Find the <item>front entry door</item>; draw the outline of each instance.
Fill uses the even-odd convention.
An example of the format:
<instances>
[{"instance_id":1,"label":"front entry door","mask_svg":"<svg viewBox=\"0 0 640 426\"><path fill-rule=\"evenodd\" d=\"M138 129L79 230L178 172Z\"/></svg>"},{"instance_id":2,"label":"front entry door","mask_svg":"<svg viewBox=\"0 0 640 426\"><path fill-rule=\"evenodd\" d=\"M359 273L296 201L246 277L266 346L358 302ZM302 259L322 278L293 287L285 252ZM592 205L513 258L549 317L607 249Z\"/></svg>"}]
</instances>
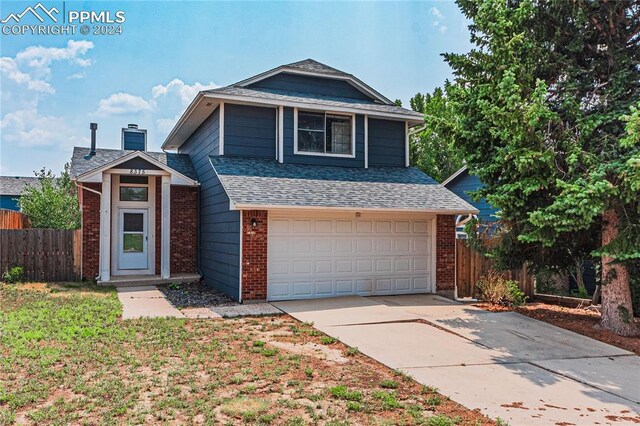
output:
<instances>
[{"instance_id":1,"label":"front entry door","mask_svg":"<svg viewBox=\"0 0 640 426\"><path fill-rule=\"evenodd\" d=\"M119 214L119 236L118 259L118 270L146 270L149 268L148 261L148 209L120 209Z\"/></svg>"}]
</instances>

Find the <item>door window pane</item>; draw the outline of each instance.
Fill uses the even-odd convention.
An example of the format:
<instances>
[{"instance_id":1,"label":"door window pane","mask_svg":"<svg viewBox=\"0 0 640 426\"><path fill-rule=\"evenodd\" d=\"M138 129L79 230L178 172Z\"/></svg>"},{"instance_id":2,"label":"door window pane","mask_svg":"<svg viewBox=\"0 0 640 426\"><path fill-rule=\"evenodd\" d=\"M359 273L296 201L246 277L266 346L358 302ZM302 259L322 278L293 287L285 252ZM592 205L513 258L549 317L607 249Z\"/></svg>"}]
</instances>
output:
<instances>
[{"instance_id":1,"label":"door window pane","mask_svg":"<svg viewBox=\"0 0 640 426\"><path fill-rule=\"evenodd\" d=\"M123 213L123 228L124 232L144 232L144 213Z\"/></svg>"},{"instance_id":2,"label":"door window pane","mask_svg":"<svg viewBox=\"0 0 640 426\"><path fill-rule=\"evenodd\" d=\"M123 251L126 253L143 253L143 234L123 234Z\"/></svg>"},{"instance_id":3,"label":"door window pane","mask_svg":"<svg viewBox=\"0 0 640 426\"><path fill-rule=\"evenodd\" d=\"M140 187L120 186L120 201L144 201L144 202L148 201L148 187Z\"/></svg>"}]
</instances>

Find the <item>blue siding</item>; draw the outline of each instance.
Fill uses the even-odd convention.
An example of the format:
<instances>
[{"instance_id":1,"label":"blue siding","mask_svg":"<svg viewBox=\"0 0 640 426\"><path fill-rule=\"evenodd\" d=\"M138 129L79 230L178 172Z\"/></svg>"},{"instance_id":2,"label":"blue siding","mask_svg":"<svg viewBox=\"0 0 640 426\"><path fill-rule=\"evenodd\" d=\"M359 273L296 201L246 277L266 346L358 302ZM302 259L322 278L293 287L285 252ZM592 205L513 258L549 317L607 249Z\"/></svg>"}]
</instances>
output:
<instances>
[{"instance_id":1,"label":"blue siding","mask_svg":"<svg viewBox=\"0 0 640 426\"><path fill-rule=\"evenodd\" d=\"M0 208L3 209L7 209L12 210L19 211L18 202L18 200L19 196L13 195L0 195Z\"/></svg>"},{"instance_id":2,"label":"blue siding","mask_svg":"<svg viewBox=\"0 0 640 426\"><path fill-rule=\"evenodd\" d=\"M268 158L275 158L276 146L276 108L269 108L241 105L225 104L224 121L224 156L234 156Z\"/></svg>"},{"instance_id":3,"label":"blue siding","mask_svg":"<svg viewBox=\"0 0 640 426\"><path fill-rule=\"evenodd\" d=\"M240 279L240 262L239 258L240 250L240 218L239 211L229 211L229 199L223 189L209 161L209 155L219 155L219 110L215 110L189 138L178 151L189 155L194 165L200 184L200 266L205 282L236 299L239 299Z\"/></svg>"},{"instance_id":4,"label":"blue siding","mask_svg":"<svg viewBox=\"0 0 640 426\"><path fill-rule=\"evenodd\" d=\"M145 151L145 140L146 134L142 132L131 131L123 130L123 146L124 150L132 150Z\"/></svg>"},{"instance_id":5,"label":"blue siding","mask_svg":"<svg viewBox=\"0 0 640 426\"><path fill-rule=\"evenodd\" d=\"M405 151L406 147L405 140L405 122L369 118L368 123L368 138L369 166L388 166L405 167Z\"/></svg>"},{"instance_id":6,"label":"blue siding","mask_svg":"<svg viewBox=\"0 0 640 426\"><path fill-rule=\"evenodd\" d=\"M469 193L477 190L483 187L479 177L471 175L466 170L445 186L451 191L475 207L479 210L478 218L484 222L492 222L496 220L495 214L497 210L492 207L485 199L482 199L478 202L473 201Z\"/></svg>"},{"instance_id":7,"label":"blue siding","mask_svg":"<svg viewBox=\"0 0 640 426\"><path fill-rule=\"evenodd\" d=\"M284 108L284 139L283 143L284 155L284 162L289 163L311 165L319 165L349 167L364 167L364 117L361 115L356 115L356 129L355 158L346 158L317 155L298 155L294 154L294 113L293 108Z\"/></svg>"},{"instance_id":8,"label":"blue siding","mask_svg":"<svg viewBox=\"0 0 640 426\"><path fill-rule=\"evenodd\" d=\"M252 84L246 87L254 89L280 90L307 93L316 95L349 98L364 101L375 102L372 98L344 80L340 80L293 74L285 73L281 73Z\"/></svg>"}]
</instances>

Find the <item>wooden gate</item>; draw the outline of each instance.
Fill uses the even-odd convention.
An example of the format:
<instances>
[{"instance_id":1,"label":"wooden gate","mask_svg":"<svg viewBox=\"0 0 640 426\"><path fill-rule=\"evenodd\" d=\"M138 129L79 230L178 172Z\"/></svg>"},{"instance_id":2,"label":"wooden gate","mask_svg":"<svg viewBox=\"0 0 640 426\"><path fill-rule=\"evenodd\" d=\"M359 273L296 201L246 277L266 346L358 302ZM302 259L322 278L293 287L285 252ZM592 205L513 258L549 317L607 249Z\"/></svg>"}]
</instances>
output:
<instances>
[{"instance_id":1,"label":"wooden gate","mask_svg":"<svg viewBox=\"0 0 640 426\"><path fill-rule=\"evenodd\" d=\"M79 247L81 234L79 230L33 229L0 229L0 274L12 267L19 266L23 267L24 279L30 281L72 281L79 278Z\"/></svg>"},{"instance_id":2,"label":"wooden gate","mask_svg":"<svg viewBox=\"0 0 640 426\"><path fill-rule=\"evenodd\" d=\"M479 278L491 271L493 266L493 262L478 252L467 246L465 240L456 239L456 279L457 293L458 297L475 297L475 285ZM518 281L520 289L531 299L534 294L534 279L533 275L529 274L526 265L518 270L508 271L503 273L504 277L510 280Z\"/></svg>"}]
</instances>

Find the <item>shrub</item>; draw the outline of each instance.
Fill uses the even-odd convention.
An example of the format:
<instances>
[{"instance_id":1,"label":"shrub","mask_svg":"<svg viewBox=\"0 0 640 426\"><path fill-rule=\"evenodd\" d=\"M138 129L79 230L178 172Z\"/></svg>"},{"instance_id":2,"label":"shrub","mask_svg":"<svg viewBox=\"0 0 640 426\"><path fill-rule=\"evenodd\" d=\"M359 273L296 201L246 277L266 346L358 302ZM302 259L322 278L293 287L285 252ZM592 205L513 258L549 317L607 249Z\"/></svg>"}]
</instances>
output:
<instances>
[{"instance_id":1,"label":"shrub","mask_svg":"<svg viewBox=\"0 0 640 426\"><path fill-rule=\"evenodd\" d=\"M480 278L476 284L476 287L479 299L494 304L508 306L513 305L518 306L523 305L526 301L526 297L519 287L518 282L506 279L500 274L494 271Z\"/></svg>"},{"instance_id":2,"label":"shrub","mask_svg":"<svg viewBox=\"0 0 640 426\"><path fill-rule=\"evenodd\" d=\"M10 284L22 282L24 277L24 271L23 267L19 266L14 266L3 273L2 278L3 281Z\"/></svg>"}]
</instances>

